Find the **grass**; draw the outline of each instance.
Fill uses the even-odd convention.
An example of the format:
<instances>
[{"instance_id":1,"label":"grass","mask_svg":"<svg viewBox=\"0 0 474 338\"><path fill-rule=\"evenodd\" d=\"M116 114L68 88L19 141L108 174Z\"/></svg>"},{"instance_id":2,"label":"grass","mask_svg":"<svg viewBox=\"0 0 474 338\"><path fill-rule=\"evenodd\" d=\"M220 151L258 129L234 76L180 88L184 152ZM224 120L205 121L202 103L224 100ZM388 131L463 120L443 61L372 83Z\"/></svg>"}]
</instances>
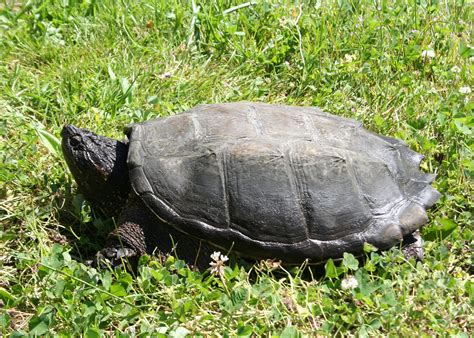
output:
<instances>
[{"instance_id":1,"label":"grass","mask_svg":"<svg viewBox=\"0 0 474 338\"><path fill-rule=\"evenodd\" d=\"M472 4L467 1L309 1L296 4L284 1L255 1L242 4L225 0L207 1L54 0L21 2L7 1L0 5L0 257L0 332L5 336L50 335L182 336L191 335L251 336L256 335L291 337L306 335L471 336L472 332L474 294L472 261L473 165L473 90ZM421 168L438 175L434 185L442 194L440 202L429 212L430 222L422 229L427 255L423 264L405 260L398 247L386 252L368 252L360 263L349 254L340 262L328 261L320 274L303 266L289 270L263 262L253 266L235 265L226 267L224 277L189 270L182 261L170 258L162 264L151 257L143 257L136 278L121 269L96 271L80 263L99 248L113 221L96 214L78 192L58 148L59 131L64 123L73 123L112 137L122 137L122 127L132 122L178 113L197 104L244 100L319 106L328 112L361 120L369 130L403 139L415 150L426 155ZM340 286L355 276L359 286L349 290Z\"/></svg>"}]
</instances>

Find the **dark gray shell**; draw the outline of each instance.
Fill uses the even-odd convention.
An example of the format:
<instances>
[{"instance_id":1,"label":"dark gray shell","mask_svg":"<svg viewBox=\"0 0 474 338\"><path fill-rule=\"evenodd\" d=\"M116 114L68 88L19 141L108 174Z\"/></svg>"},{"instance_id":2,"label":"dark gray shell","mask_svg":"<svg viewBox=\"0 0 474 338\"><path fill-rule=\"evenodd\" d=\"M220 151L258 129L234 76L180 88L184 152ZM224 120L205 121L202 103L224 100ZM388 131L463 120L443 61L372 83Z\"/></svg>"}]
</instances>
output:
<instances>
[{"instance_id":1,"label":"dark gray shell","mask_svg":"<svg viewBox=\"0 0 474 338\"><path fill-rule=\"evenodd\" d=\"M297 107L256 103L229 103L198 106L182 114L132 125L127 129L130 141L128 160L132 187L156 216L181 231L205 240L224 249L230 248L245 256L278 258L288 262L300 262L307 258L314 261L341 256L343 252L361 253L364 241L381 248L388 248L419 228L427 221L425 208L432 206L440 196L430 185L434 176L420 172L419 166L422 156L410 150L402 141L374 134L362 128L359 122L330 115L316 108Z\"/></svg>"}]
</instances>

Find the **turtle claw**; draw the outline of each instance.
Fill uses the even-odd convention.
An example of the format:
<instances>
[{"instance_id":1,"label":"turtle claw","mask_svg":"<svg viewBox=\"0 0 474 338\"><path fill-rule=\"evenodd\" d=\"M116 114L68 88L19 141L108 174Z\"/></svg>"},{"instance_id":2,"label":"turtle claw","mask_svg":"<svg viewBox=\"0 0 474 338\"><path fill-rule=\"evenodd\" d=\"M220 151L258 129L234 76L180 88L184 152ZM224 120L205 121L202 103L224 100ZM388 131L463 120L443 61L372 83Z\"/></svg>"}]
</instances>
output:
<instances>
[{"instance_id":1,"label":"turtle claw","mask_svg":"<svg viewBox=\"0 0 474 338\"><path fill-rule=\"evenodd\" d=\"M402 251L407 258L413 258L417 261L423 262L424 257L423 242L419 231L418 230L413 233L405 237L403 243Z\"/></svg>"},{"instance_id":2,"label":"turtle claw","mask_svg":"<svg viewBox=\"0 0 474 338\"><path fill-rule=\"evenodd\" d=\"M133 267L137 265L138 259L136 252L133 249L121 247L107 247L96 253L96 254L90 265L97 268L105 268L110 267L114 268L121 265L128 266L129 264Z\"/></svg>"}]
</instances>

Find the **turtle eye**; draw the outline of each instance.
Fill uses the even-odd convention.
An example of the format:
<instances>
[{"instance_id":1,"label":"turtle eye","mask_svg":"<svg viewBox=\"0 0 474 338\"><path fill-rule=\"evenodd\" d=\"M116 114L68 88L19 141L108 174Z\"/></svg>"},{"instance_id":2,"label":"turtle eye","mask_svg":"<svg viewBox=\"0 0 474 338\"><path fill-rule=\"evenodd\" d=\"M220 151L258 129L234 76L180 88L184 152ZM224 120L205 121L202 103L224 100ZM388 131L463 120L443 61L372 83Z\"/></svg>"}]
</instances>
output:
<instances>
[{"instance_id":1,"label":"turtle eye","mask_svg":"<svg viewBox=\"0 0 474 338\"><path fill-rule=\"evenodd\" d=\"M69 143L71 147L76 148L82 143L82 138L76 134L69 139Z\"/></svg>"}]
</instances>

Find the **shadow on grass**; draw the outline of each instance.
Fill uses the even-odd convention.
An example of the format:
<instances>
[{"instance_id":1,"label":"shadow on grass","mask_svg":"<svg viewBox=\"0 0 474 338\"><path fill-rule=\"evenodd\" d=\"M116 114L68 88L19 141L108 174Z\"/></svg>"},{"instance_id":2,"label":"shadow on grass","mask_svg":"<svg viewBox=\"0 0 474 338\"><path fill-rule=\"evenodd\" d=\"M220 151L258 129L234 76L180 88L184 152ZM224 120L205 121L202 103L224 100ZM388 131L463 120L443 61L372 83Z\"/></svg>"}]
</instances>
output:
<instances>
[{"instance_id":1,"label":"shadow on grass","mask_svg":"<svg viewBox=\"0 0 474 338\"><path fill-rule=\"evenodd\" d=\"M68 243L71 247L70 253L73 258L83 263L93 258L97 251L103 248L106 242L107 235L115 228L115 223L114 218L107 217L98 210L94 210L81 194L73 194L71 187L67 187L54 201L57 212L56 216L58 221L63 226L59 228L59 235L57 241L53 236L52 240L61 244Z\"/></svg>"}]
</instances>

